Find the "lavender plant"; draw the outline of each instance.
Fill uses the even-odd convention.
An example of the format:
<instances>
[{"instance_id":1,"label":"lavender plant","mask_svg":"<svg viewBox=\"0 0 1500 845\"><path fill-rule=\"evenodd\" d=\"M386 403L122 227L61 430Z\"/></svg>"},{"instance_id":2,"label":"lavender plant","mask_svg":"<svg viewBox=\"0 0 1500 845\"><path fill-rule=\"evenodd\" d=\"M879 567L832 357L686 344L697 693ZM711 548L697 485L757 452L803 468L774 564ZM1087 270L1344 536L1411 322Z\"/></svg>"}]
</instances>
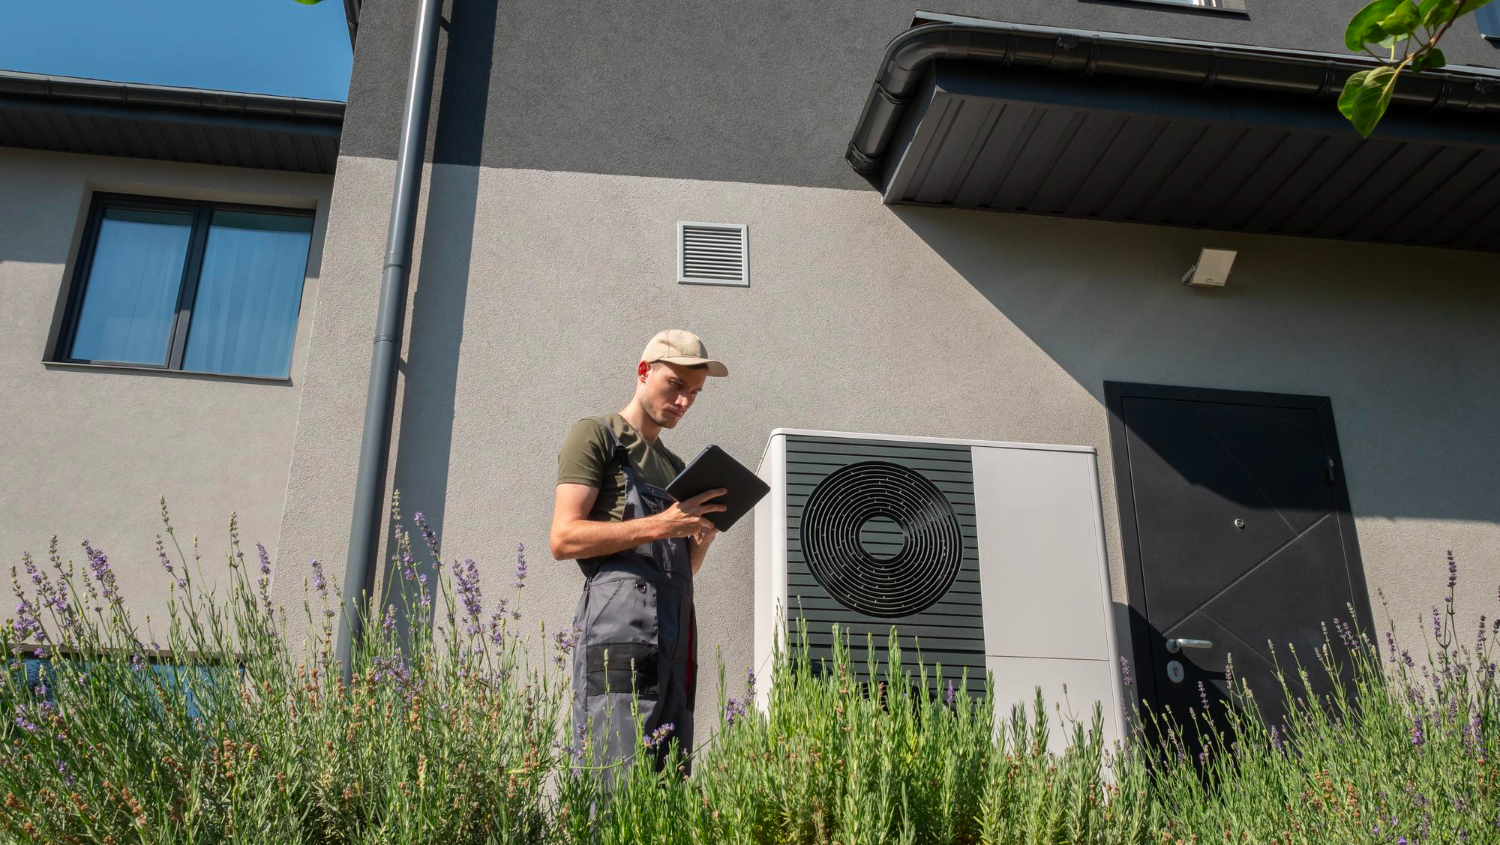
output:
<instances>
[{"instance_id":1,"label":"lavender plant","mask_svg":"<svg viewBox=\"0 0 1500 845\"><path fill-rule=\"evenodd\" d=\"M346 687L332 647L341 598L316 560L307 567L303 607L295 619L269 598L273 562L262 548L246 556L233 521L219 583L211 583L194 541L185 554L163 506L164 535L156 550L171 601L165 632L131 618L106 551L86 541L76 570L53 540L45 563L25 556L11 573L18 609L0 633L7 664L0 696L0 826L7 841L89 843L627 843L1407 842L1500 842L1500 700L1495 681L1497 624L1481 617L1478 630L1457 631L1457 564L1449 558L1445 596L1417 653L1334 619L1326 646L1310 657L1289 652L1283 680L1287 718L1267 725L1249 688L1237 684L1228 708L1196 713L1185 726L1150 712L1133 712L1127 742L1105 746L1099 713L1070 724L1063 751L1049 751L1052 706L1040 699L1008 709L937 667L905 664L893 636L887 661L856 666L841 636L827 661L812 658L802 630L740 697L726 698L722 660L717 709L703 708L693 760L680 755L673 725L639 738L651 762L606 772L593 765L586 732L568 724L568 661L577 632L522 636L519 601L528 575L522 546L506 598L486 596L475 560L450 561L423 515L413 514L417 546L404 526L398 500L393 510L392 585L378 601ZM1355 679L1324 696L1305 695L1312 672ZM405 632L395 623L397 605L417 610ZM1186 752L1188 731L1201 741L1202 760Z\"/></svg>"}]
</instances>

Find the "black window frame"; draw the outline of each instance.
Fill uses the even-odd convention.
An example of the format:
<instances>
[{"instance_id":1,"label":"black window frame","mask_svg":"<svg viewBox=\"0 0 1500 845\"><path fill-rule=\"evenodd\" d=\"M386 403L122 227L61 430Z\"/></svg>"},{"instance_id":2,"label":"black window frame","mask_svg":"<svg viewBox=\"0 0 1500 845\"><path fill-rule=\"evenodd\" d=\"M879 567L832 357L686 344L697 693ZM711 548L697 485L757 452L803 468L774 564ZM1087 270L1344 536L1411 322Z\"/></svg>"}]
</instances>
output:
<instances>
[{"instance_id":1,"label":"black window frame","mask_svg":"<svg viewBox=\"0 0 1500 845\"><path fill-rule=\"evenodd\" d=\"M165 197L102 192L93 195L68 293L61 329L49 360L53 363L96 366L111 368L215 376L227 378L285 382L290 380L290 375L274 376L191 370L182 367L210 229L215 210L236 211L306 217L316 227L316 209L198 200L184 200ZM95 256L99 232L106 210L113 207L193 214L193 221L169 337L166 364L75 358L71 353ZM307 266L314 243L310 233L296 320L300 322L301 296L305 291Z\"/></svg>"}]
</instances>

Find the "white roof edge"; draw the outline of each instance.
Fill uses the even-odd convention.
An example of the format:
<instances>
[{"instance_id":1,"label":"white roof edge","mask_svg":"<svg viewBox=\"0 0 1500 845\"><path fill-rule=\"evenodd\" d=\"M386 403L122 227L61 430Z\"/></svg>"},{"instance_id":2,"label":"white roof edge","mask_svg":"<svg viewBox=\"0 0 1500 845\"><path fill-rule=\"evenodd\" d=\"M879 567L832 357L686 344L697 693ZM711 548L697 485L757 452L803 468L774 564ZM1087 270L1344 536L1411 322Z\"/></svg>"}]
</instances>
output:
<instances>
[{"instance_id":1,"label":"white roof edge","mask_svg":"<svg viewBox=\"0 0 1500 845\"><path fill-rule=\"evenodd\" d=\"M970 439L865 433L789 428L776 428L771 431L769 439L787 435L833 437L847 439L891 441L943 445L959 445L985 447L1085 453L1097 455L1097 447L1008 441L994 441Z\"/></svg>"}]
</instances>

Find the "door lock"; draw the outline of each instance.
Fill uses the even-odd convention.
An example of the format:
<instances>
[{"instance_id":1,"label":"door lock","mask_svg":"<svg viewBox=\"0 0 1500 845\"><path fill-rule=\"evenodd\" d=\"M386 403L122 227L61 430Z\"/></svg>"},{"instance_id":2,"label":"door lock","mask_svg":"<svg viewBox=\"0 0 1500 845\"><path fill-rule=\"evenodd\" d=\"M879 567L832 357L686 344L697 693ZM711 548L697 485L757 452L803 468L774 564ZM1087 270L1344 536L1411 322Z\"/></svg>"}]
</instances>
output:
<instances>
[{"instance_id":1,"label":"door lock","mask_svg":"<svg viewBox=\"0 0 1500 845\"><path fill-rule=\"evenodd\" d=\"M1199 639L1177 638L1168 638L1165 644L1166 652L1174 654L1179 653L1182 649L1191 648L1208 649L1213 647L1213 643L1209 640Z\"/></svg>"},{"instance_id":2,"label":"door lock","mask_svg":"<svg viewBox=\"0 0 1500 845\"><path fill-rule=\"evenodd\" d=\"M1168 679L1174 683L1182 683L1185 677L1185 672L1182 662L1175 660L1171 660L1166 666L1166 671Z\"/></svg>"}]
</instances>

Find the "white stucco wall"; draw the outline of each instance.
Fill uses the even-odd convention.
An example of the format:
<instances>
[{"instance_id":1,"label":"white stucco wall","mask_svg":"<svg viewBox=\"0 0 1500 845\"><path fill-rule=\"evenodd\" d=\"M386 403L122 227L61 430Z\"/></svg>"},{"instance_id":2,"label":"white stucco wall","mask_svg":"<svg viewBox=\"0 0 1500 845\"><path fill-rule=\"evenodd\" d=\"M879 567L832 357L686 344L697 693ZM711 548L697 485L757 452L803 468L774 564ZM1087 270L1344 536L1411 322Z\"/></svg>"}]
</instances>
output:
<instances>
[{"instance_id":1,"label":"white stucco wall","mask_svg":"<svg viewBox=\"0 0 1500 845\"><path fill-rule=\"evenodd\" d=\"M63 555L87 570L80 543L85 537L107 552L136 621L151 617L158 633L164 631L168 580L155 556L154 539L162 530L158 499L165 494L184 545L197 533L210 576L223 572L229 516L236 511L247 555L253 559L255 540L275 550L318 283L331 177L105 157L0 149L0 348L0 561L18 565L23 550L45 562L49 537L57 534ZM45 364L50 334L59 318L92 193L101 191L318 209L288 384L222 378Z\"/></svg>"},{"instance_id":2,"label":"white stucco wall","mask_svg":"<svg viewBox=\"0 0 1500 845\"><path fill-rule=\"evenodd\" d=\"M447 555L480 560L489 597L509 594L514 543L525 542L532 553L524 610L553 630L569 621L582 579L573 563L552 563L546 552L557 446L568 425L581 416L616 410L628 400L639 348L660 327L692 328L732 367L732 378L713 382L668 444L685 456L715 442L753 466L771 429L793 427L1086 445L1098 448L1114 598L1125 599L1103 386L1105 380L1330 395L1366 572L1405 625L1439 598L1450 547L1464 565L1467 619L1492 604L1500 572L1500 330L1500 260L1492 255L950 210L886 207L872 191L439 165L428 172L403 364L391 484L402 490L406 513L422 509L440 526ZM280 543L289 560L324 557L341 583L392 171L388 160L342 158ZM721 647L731 678L741 677L751 655L752 532L747 526L721 537L699 578L698 597L705 669ZM749 224L752 285L746 289L676 285L674 235L678 219ZM1205 244L1240 250L1227 289L1191 290L1177 281ZM274 591L286 603L300 602L303 571L293 568L279 575ZM699 693L711 702L713 671Z\"/></svg>"}]
</instances>

